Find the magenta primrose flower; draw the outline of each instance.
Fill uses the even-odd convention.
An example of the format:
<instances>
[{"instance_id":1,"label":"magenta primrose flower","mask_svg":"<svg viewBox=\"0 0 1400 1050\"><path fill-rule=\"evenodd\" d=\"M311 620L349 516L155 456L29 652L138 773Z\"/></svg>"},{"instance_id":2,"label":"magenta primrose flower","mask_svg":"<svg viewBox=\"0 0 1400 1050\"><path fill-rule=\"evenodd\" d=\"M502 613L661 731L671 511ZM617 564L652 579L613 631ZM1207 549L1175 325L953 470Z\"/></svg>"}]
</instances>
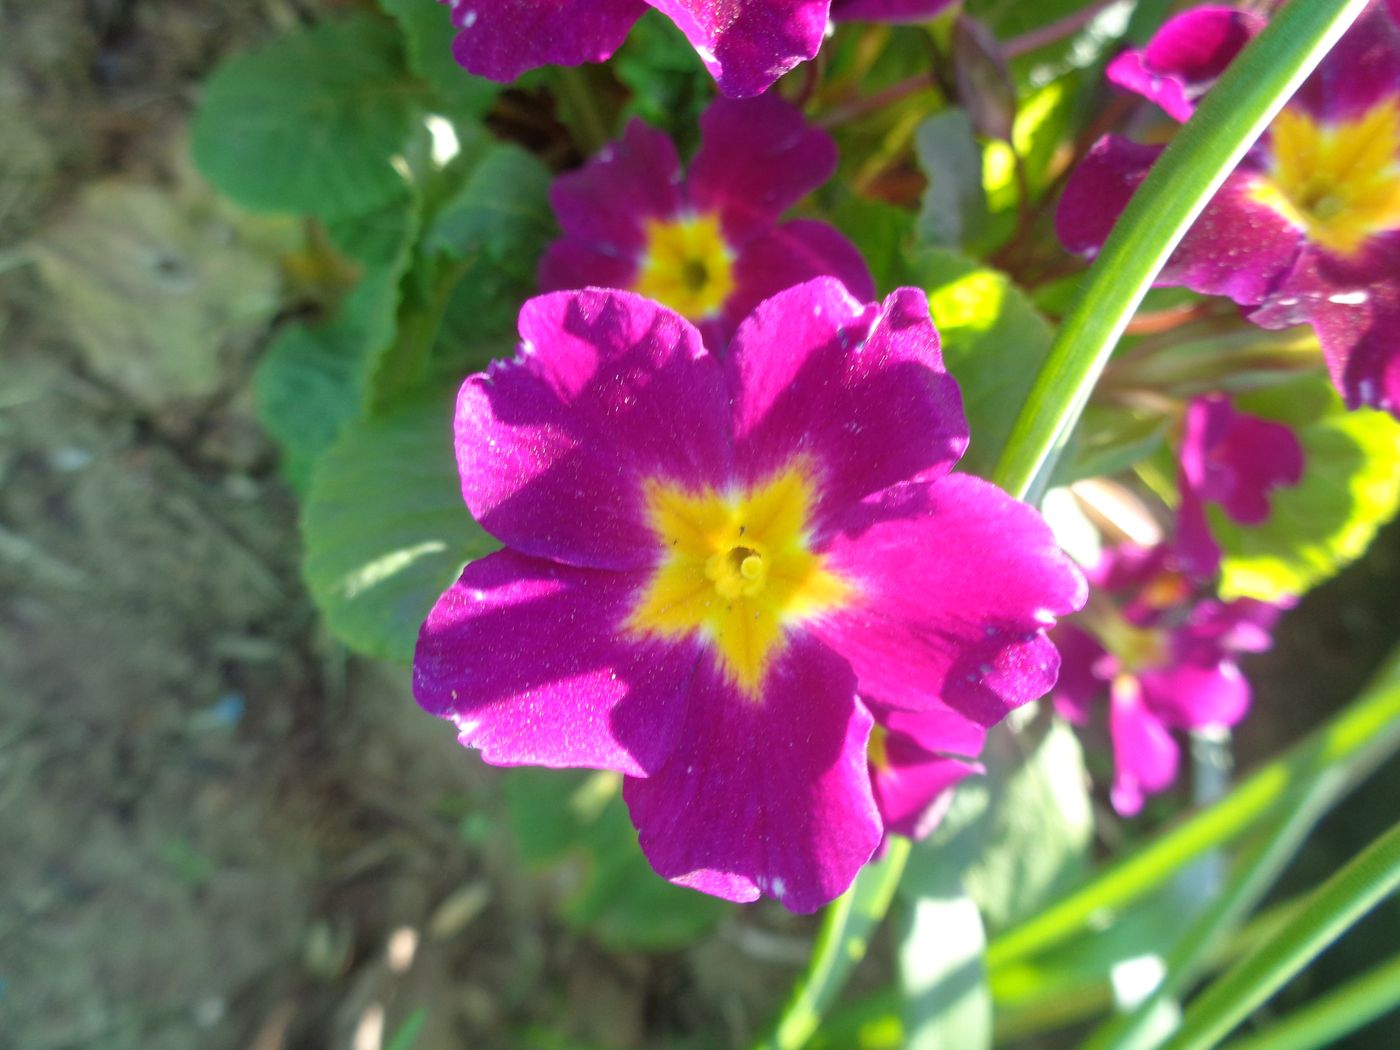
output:
<instances>
[{"instance_id":1,"label":"magenta primrose flower","mask_svg":"<svg viewBox=\"0 0 1400 1050\"><path fill-rule=\"evenodd\" d=\"M879 304L858 302L836 280L821 278L781 292L745 319L723 358L706 349L696 328L676 313L630 292L595 289L540 296L521 310L519 356L466 379L459 397L454 437L466 507L506 548L467 566L422 627L415 662L415 694L426 710L455 722L463 743L480 749L486 762L616 770L645 854L659 873L677 883L740 902L768 893L795 911L811 911L843 892L884 835L871 777L872 707L920 722L918 745L931 752L965 753L970 734L1050 689L1059 661L1046 629L1084 601L1085 583L1036 512L979 479L949 472L969 440L958 389L944 368L924 292L903 288ZM892 804L891 825L904 823L904 810Z\"/></svg>"},{"instance_id":2,"label":"magenta primrose flower","mask_svg":"<svg viewBox=\"0 0 1400 1050\"><path fill-rule=\"evenodd\" d=\"M1254 526L1267 520L1271 512L1270 495L1275 487L1296 485L1301 479L1304 465L1303 449L1296 435L1284 425L1237 411L1226 394L1194 398L1188 405L1179 455L1178 487L1180 496L1175 547L1182 569L1197 580L1211 580L1219 570L1222 551L1212 535L1205 511L1205 503L1218 504L1233 522Z\"/></svg>"},{"instance_id":3,"label":"magenta primrose flower","mask_svg":"<svg viewBox=\"0 0 1400 1050\"><path fill-rule=\"evenodd\" d=\"M1052 699L1059 714L1078 725L1087 722L1095 705L1107 695L1115 772L1110 801L1126 817L1140 812L1145 796L1165 790L1177 779L1180 750L1172 732L1235 726L1248 712L1252 691L1238 664L1238 655L1269 649L1273 624L1287 605L1240 598L1229 602L1199 597L1191 581L1171 568L1171 551L1126 546L1106 555L1091 576L1094 590L1085 613L1055 630L1063 667Z\"/></svg>"},{"instance_id":4,"label":"magenta primrose flower","mask_svg":"<svg viewBox=\"0 0 1400 1050\"><path fill-rule=\"evenodd\" d=\"M700 328L708 346L721 351L742 321L759 303L779 291L819 275L835 276L862 302L875 297L874 283L861 254L839 231L824 222L800 219L778 224L778 217L800 198L826 181L837 168L837 149L828 134L809 126L797 108L772 93L746 100L717 99L701 115L701 145L685 177L671 139L640 121L631 121L621 141L608 146L579 170L559 177L551 188L551 202L565 235L552 244L540 263L539 282L543 292L597 286L633 290L676 311Z\"/></svg>"},{"instance_id":5,"label":"magenta primrose flower","mask_svg":"<svg viewBox=\"0 0 1400 1050\"><path fill-rule=\"evenodd\" d=\"M796 65L815 56L826 34L828 20L918 21L930 17L952 0L441 0L452 7L452 20L458 31L453 47L456 60L472 74L507 83L528 70L551 64L570 66L607 60L622 43L634 22L651 6L673 21L686 36L725 96L748 97L761 93Z\"/></svg>"},{"instance_id":6,"label":"magenta primrose flower","mask_svg":"<svg viewBox=\"0 0 1400 1050\"><path fill-rule=\"evenodd\" d=\"M1372 4L1321 63L1218 192L1161 272L1157 283L1228 296L1245 308L1249 321L1275 330L1307 322L1316 332L1334 382L1350 407L1371 406L1400 415L1400 26L1397 22L1400 0ZM1262 27L1258 16L1222 7L1202 7L1170 19L1145 50L1121 56L1109 69L1113 81L1160 104L1172 116L1182 121L1236 53ZM1059 236L1069 249L1093 255L1161 151L1111 134L1098 142L1068 183L1056 220Z\"/></svg>"}]
</instances>

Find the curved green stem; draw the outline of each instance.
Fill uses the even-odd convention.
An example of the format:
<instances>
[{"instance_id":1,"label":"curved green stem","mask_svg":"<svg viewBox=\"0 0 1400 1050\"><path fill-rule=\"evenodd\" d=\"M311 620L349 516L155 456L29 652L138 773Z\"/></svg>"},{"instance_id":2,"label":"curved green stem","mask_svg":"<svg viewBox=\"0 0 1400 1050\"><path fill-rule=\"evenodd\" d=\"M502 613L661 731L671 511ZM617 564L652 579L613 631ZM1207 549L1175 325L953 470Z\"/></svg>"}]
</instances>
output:
<instances>
[{"instance_id":1,"label":"curved green stem","mask_svg":"<svg viewBox=\"0 0 1400 1050\"><path fill-rule=\"evenodd\" d=\"M1190 226L1257 138L1369 0L1292 0L1272 18L1267 28L1236 59L1156 163L1131 200L1089 271L1082 291L1064 322L998 463L994 480L1013 494L1026 494L1037 480L1048 477L1056 455L1080 415L1097 378L1147 290Z\"/></svg>"},{"instance_id":2,"label":"curved green stem","mask_svg":"<svg viewBox=\"0 0 1400 1050\"><path fill-rule=\"evenodd\" d=\"M1400 650L1393 651L1366 691L1333 719L1280 757L1260 768L1220 801L1199 811L1105 871L1077 891L992 941L986 957L989 970L1001 967L1060 944L1084 928L1154 891L1186 864L1241 835L1269 813L1277 813L1308 792L1318 793L1330 806L1400 748Z\"/></svg>"},{"instance_id":3,"label":"curved green stem","mask_svg":"<svg viewBox=\"0 0 1400 1050\"><path fill-rule=\"evenodd\" d=\"M815 1033L824 1014L835 1000L851 970L864 958L871 937L888 910L908 858L911 845L907 839L897 836L889 838L885 857L863 869L850 889L827 908L808 968L796 987L772 1034L757 1045L764 1050L800 1050Z\"/></svg>"},{"instance_id":4,"label":"curved green stem","mask_svg":"<svg viewBox=\"0 0 1400 1050\"><path fill-rule=\"evenodd\" d=\"M1278 989L1384 899L1400 887L1400 824L1396 824L1322 885L1283 929L1211 984L1188 1008L1178 1031L1165 1045L1163 1050L1202 1050L1219 1045L1219 1041Z\"/></svg>"},{"instance_id":5,"label":"curved green stem","mask_svg":"<svg viewBox=\"0 0 1400 1050\"><path fill-rule=\"evenodd\" d=\"M1390 959L1286 1016L1265 1030L1227 1044L1226 1050L1315 1050L1336 1045L1341 1038L1386 1014L1400 1008L1400 953Z\"/></svg>"}]
</instances>

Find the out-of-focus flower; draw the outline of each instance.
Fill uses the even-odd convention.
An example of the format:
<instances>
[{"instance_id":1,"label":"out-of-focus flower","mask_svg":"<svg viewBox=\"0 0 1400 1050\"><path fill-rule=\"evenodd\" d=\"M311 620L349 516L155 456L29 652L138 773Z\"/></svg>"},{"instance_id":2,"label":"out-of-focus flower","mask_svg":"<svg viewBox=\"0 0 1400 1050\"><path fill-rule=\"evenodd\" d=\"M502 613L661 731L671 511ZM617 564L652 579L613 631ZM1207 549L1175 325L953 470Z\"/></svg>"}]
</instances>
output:
<instances>
[{"instance_id":1,"label":"out-of-focus flower","mask_svg":"<svg viewBox=\"0 0 1400 1050\"><path fill-rule=\"evenodd\" d=\"M1228 602L1198 596L1190 581L1170 568L1169 552L1128 547L1109 553L1090 578L1095 587L1085 613L1055 630L1063 667L1053 697L1056 708L1066 719L1082 725L1105 695L1109 702L1109 729L1116 763L1111 802L1124 816L1138 813L1145 796L1163 791L1176 780L1180 750L1172 732L1235 726L1247 714L1251 697L1249 684L1238 666L1239 654L1268 650L1273 625L1286 606L1242 598Z\"/></svg>"},{"instance_id":2,"label":"out-of-focus flower","mask_svg":"<svg viewBox=\"0 0 1400 1050\"><path fill-rule=\"evenodd\" d=\"M831 137L807 124L799 110L773 94L741 101L718 99L701 116L701 146L684 177L671 139L640 121L632 121L621 140L609 146L578 171L558 177L551 189L551 201L565 235L551 245L540 265L540 289L550 291L599 286L635 291L672 309L698 326L711 349L722 350L743 319L761 302L777 292L817 276L835 276L862 302L875 296L873 280L859 251L834 227L815 220L776 221L785 210L832 175L838 160Z\"/></svg>"},{"instance_id":3,"label":"out-of-focus flower","mask_svg":"<svg viewBox=\"0 0 1400 1050\"><path fill-rule=\"evenodd\" d=\"M1197 100L1208 91L1228 65L1265 24L1264 19L1255 13L1224 6L1201 6L1168 20L1145 48L1129 50L1116 57L1107 67L1106 75L1112 83L1149 99L1177 121L1184 122L1193 114Z\"/></svg>"},{"instance_id":4,"label":"out-of-focus flower","mask_svg":"<svg viewBox=\"0 0 1400 1050\"><path fill-rule=\"evenodd\" d=\"M842 892L882 839L869 762L870 702L890 712L953 712L984 727L1051 688L1059 661L1045 631L1084 599L1084 581L1035 511L976 478L949 472L969 440L956 384L945 372L924 292L905 288L878 304L861 304L832 279L817 279L768 299L744 322L724 357L710 353L685 319L632 293L600 290L545 295L524 305L519 356L465 381L456 415L456 446L466 506L507 548L469 565L436 605L422 628L415 663L415 694L425 709L450 720L489 763L616 769L644 851L658 872L678 883L735 901L771 894L793 910L811 911Z\"/></svg>"},{"instance_id":5,"label":"out-of-focus flower","mask_svg":"<svg viewBox=\"0 0 1400 1050\"><path fill-rule=\"evenodd\" d=\"M576 65L607 60L622 43L631 27L650 5L672 20L688 39L724 94L736 98L758 95L796 65L815 56L825 36L829 16L836 20L918 21L929 17L952 0L441 0L450 5L458 33L452 46L457 61L473 74L508 83L525 71L547 65Z\"/></svg>"},{"instance_id":6,"label":"out-of-focus flower","mask_svg":"<svg viewBox=\"0 0 1400 1050\"><path fill-rule=\"evenodd\" d=\"M1214 197L1159 275L1158 283L1228 296L1246 308L1249 321L1271 330L1308 322L1318 335L1332 378L1350 407L1372 406L1400 415L1400 29L1395 16L1400 0L1377 1L1361 16L1292 99ZM1183 120L1220 70L1258 28L1257 18L1218 7L1192 10L1168 22L1147 50L1123 56L1114 65L1116 82L1160 103L1171 115ZM1160 152L1160 147L1139 145L1116 135L1099 141L1068 183L1056 220L1061 239L1072 251L1095 253Z\"/></svg>"},{"instance_id":7,"label":"out-of-focus flower","mask_svg":"<svg viewBox=\"0 0 1400 1050\"><path fill-rule=\"evenodd\" d=\"M1304 463L1301 442L1287 426L1236 411L1225 394L1193 398L1187 408L1179 457L1178 486L1180 495L1175 548L1183 570L1197 579L1211 579L1219 569L1222 551L1210 531L1204 504L1217 503L1234 522L1254 526L1269 519L1271 490L1276 487L1295 485L1301 480Z\"/></svg>"},{"instance_id":8,"label":"out-of-focus flower","mask_svg":"<svg viewBox=\"0 0 1400 1050\"><path fill-rule=\"evenodd\" d=\"M869 699L865 701L876 721L869 740L868 751L874 797L886 834L899 834L916 840L924 837L936 827L952 801L952 789L966 777L983 771L981 766L969 758L980 753L985 741L985 727L941 704L920 712L890 710Z\"/></svg>"}]
</instances>

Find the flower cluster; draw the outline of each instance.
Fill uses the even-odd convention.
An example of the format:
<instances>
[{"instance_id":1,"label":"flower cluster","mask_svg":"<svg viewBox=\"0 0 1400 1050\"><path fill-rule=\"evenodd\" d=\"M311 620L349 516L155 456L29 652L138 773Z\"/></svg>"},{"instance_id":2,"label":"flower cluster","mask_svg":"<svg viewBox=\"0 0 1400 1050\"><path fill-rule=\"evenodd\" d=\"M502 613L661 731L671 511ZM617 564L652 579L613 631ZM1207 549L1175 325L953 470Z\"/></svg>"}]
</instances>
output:
<instances>
[{"instance_id":1,"label":"flower cluster","mask_svg":"<svg viewBox=\"0 0 1400 1050\"><path fill-rule=\"evenodd\" d=\"M1316 331L1332 377L1350 407L1369 406L1400 414L1400 28L1393 3L1376 1L1341 39L1224 184L1164 268L1157 282L1230 297L1261 327L1276 329L1306 322ZM1158 103L1173 119L1188 119L1197 101L1262 24L1258 16L1226 7L1201 7L1170 20L1145 50L1120 56L1109 69L1111 80ZM1072 251L1094 253L1161 151L1111 134L1100 141L1069 181L1056 219L1060 238Z\"/></svg>"},{"instance_id":2,"label":"flower cluster","mask_svg":"<svg viewBox=\"0 0 1400 1050\"><path fill-rule=\"evenodd\" d=\"M682 316L629 292L594 290L541 296L521 311L519 355L465 381L456 412L456 447L467 508L506 548L467 566L424 623L415 662L415 696L493 763L615 769L649 862L670 880L736 901L769 894L796 911L811 911L843 891L889 831L917 833L927 825L927 802L969 772L985 728L1052 687L1059 661L1046 631L1084 601L1085 583L1036 512L979 479L950 472L969 440L956 383L945 372L924 292L905 288L879 304L861 302L825 277L772 296L746 319L721 357Z\"/></svg>"},{"instance_id":3,"label":"flower cluster","mask_svg":"<svg viewBox=\"0 0 1400 1050\"><path fill-rule=\"evenodd\" d=\"M1111 799L1117 811L1128 816L1140 811L1145 795L1165 790L1176 778L1180 751L1170 733L1234 726L1249 709L1250 688L1238 665L1239 654L1267 650L1273 623L1289 603L1268 603L1250 599L1220 601L1211 592L1223 557L1206 515L1206 504L1217 504L1228 518L1242 524L1258 524L1268 519L1273 488L1299 483L1303 469L1303 451L1295 434L1283 425L1239 412L1225 395L1194 398L1187 406L1178 454L1178 509L1173 537L1149 549L1129 544L1107 553L1090 572L1091 597L1084 613L1055 631L1064 664L1053 698L1058 712L1077 725L1087 722L1096 703L1107 695L1115 768Z\"/></svg>"},{"instance_id":4,"label":"flower cluster","mask_svg":"<svg viewBox=\"0 0 1400 1050\"><path fill-rule=\"evenodd\" d=\"M817 55L830 20L913 21L929 18L951 0L566 0L442 0L450 5L458 34L453 46L456 59L470 72L493 80L509 81L528 70L547 65L576 65L607 60L622 43L634 22L651 6L670 19L686 36L725 95L740 98L760 94L794 66Z\"/></svg>"},{"instance_id":5,"label":"flower cluster","mask_svg":"<svg viewBox=\"0 0 1400 1050\"><path fill-rule=\"evenodd\" d=\"M638 120L631 122L622 140L607 147L579 170L559 177L551 188L551 201L565 235L551 246L541 263L539 279L543 292L597 286L632 290L666 305L699 326L710 348L721 351L740 323L764 298L816 276L833 275L859 300L874 298L874 284L861 254L832 226L815 220L776 221L787 208L828 179L838 164L835 145L827 134L809 126L798 109L771 93L749 100L716 99L701 117L701 145L684 178L672 140Z\"/></svg>"},{"instance_id":6,"label":"flower cluster","mask_svg":"<svg viewBox=\"0 0 1400 1050\"><path fill-rule=\"evenodd\" d=\"M1171 732L1233 727L1248 713L1251 687L1238 666L1239 655L1269 649L1271 628L1285 606L1246 598L1226 602L1202 596L1196 584L1173 567L1170 548L1145 549L1127 546L1107 554L1091 574L1093 597L1076 623L1062 625L1054 635L1062 656L1062 671L1052 698L1059 713L1075 724L1087 723L1094 706L1107 694L1115 770L1111 796L1114 807L1125 816L1139 812L1145 796L1165 790L1177 777L1180 750Z\"/></svg>"}]
</instances>

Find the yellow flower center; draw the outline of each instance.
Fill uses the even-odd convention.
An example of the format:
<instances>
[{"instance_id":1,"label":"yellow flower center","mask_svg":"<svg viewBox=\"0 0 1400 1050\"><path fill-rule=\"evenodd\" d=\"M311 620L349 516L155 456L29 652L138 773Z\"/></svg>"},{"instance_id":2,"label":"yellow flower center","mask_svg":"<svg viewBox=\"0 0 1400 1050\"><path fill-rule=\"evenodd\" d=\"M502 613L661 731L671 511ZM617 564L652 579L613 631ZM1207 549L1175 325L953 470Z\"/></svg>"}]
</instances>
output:
<instances>
[{"instance_id":1,"label":"yellow flower center","mask_svg":"<svg viewBox=\"0 0 1400 1050\"><path fill-rule=\"evenodd\" d=\"M632 290L667 306L691 320L701 320L718 314L734 287L733 256L723 237L718 215L707 214L667 220L649 220L646 225L647 242L642 257L639 274Z\"/></svg>"},{"instance_id":2,"label":"yellow flower center","mask_svg":"<svg viewBox=\"0 0 1400 1050\"><path fill-rule=\"evenodd\" d=\"M1271 126L1269 176L1254 190L1254 197L1298 225L1314 243L1341 255L1353 255L1374 234L1400 227L1400 109L1395 102L1385 100L1354 120L1335 123L1319 123L1295 107L1284 108Z\"/></svg>"},{"instance_id":3,"label":"yellow flower center","mask_svg":"<svg viewBox=\"0 0 1400 1050\"><path fill-rule=\"evenodd\" d=\"M628 628L642 634L678 639L697 633L712 646L727 677L756 699L765 673L780 645L785 627L841 606L851 594L851 586L824 567L823 558L809 549L808 518L813 495L809 472L799 462L744 493L722 493L709 488L698 495L672 484L653 480L645 491L649 518L663 555L629 621Z\"/></svg>"}]
</instances>

